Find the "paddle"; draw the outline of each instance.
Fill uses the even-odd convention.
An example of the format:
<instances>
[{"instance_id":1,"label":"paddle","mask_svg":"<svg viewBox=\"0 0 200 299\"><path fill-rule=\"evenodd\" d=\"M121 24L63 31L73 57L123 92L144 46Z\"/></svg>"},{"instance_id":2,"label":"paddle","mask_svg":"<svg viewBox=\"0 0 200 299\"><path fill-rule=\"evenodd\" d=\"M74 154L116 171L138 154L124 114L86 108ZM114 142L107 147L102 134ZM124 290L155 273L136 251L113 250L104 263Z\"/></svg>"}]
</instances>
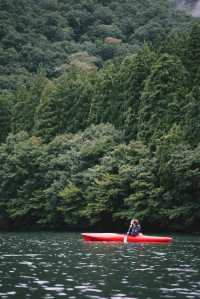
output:
<instances>
[{"instance_id":1,"label":"paddle","mask_svg":"<svg viewBox=\"0 0 200 299\"><path fill-rule=\"evenodd\" d=\"M124 243L128 243L127 242L128 235L132 226L131 224L125 236L124 237Z\"/></svg>"},{"instance_id":2,"label":"paddle","mask_svg":"<svg viewBox=\"0 0 200 299\"><path fill-rule=\"evenodd\" d=\"M128 234L127 236L127 233L124 237L124 243L127 243Z\"/></svg>"}]
</instances>

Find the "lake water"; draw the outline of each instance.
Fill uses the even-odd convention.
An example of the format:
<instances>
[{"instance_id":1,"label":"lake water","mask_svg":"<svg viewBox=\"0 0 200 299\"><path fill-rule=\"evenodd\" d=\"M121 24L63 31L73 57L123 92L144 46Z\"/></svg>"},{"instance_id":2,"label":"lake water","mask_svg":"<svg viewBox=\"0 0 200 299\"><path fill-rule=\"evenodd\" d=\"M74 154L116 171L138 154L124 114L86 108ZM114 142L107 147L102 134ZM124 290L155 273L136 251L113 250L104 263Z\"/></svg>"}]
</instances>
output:
<instances>
[{"instance_id":1,"label":"lake water","mask_svg":"<svg viewBox=\"0 0 200 299\"><path fill-rule=\"evenodd\" d=\"M169 245L114 244L96 243L87 243L81 240L80 234L57 233L48 233L0 233L0 298L20 298L42 298L46 299L55 298L67 298L71 299L80 298L101 299L105 298L118 299L139 298L146 299L169 298L191 299L200 297L200 236L174 236L174 242Z\"/></svg>"}]
</instances>

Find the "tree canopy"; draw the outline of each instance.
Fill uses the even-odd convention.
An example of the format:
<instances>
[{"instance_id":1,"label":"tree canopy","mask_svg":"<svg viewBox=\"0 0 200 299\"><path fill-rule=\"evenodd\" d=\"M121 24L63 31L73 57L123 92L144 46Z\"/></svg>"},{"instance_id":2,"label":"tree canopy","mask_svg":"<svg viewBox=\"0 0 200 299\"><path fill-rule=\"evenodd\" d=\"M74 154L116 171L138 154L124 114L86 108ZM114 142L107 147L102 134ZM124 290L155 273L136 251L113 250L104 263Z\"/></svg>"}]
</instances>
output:
<instances>
[{"instance_id":1,"label":"tree canopy","mask_svg":"<svg viewBox=\"0 0 200 299\"><path fill-rule=\"evenodd\" d=\"M92 0L84 1L45 0L41 1L25 0L14 1L2 0L0 6L0 179L0 228L16 228L27 227L76 229L95 227L112 227L116 224L124 225L134 216L139 218L144 225L165 229L188 230L199 230L200 204L200 99L199 78L200 28L199 21L177 11L171 1L158 0L153 3L148 1L113 0L109 2Z\"/></svg>"},{"instance_id":2,"label":"tree canopy","mask_svg":"<svg viewBox=\"0 0 200 299\"><path fill-rule=\"evenodd\" d=\"M85 51L91 56L96 58L95 64L99 67L104 61L118 57L123 57L129 53L135 53L145 40L156 47L162 42L171 31L180 31L183 25L186 31L190 23L191 18L176 10L173 1L157 0L153 2L149 0L142 1L132 0L123 0L101 1L93 0L89 1L81 0L72 1L58 0L17 0L1 0L0 8L0 88L5 89L12 89L16 87L16 80L26 81L27 76L31 73L36 73L40 65L43 66L49 77L54 77L61 73L65 67L70 63L70 55L76 53Z\"/></svg>"}]
</instances>

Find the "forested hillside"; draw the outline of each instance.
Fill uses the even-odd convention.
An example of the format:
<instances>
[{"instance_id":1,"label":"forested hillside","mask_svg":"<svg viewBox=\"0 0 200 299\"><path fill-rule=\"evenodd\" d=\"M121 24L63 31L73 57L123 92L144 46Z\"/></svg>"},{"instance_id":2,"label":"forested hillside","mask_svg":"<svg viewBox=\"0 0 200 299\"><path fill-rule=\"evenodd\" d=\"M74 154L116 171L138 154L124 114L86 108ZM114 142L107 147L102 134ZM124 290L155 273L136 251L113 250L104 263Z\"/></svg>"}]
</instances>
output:
<instances>
[{"instance_id":1,"label":"forested hillside","mask_svg":"<svg viewBox=\"0 0 200 299\"><path fill-rule=\"evenodd\" d=\"M150 1L101 1L69 1L65 0L25 1L9 1L2 0L0 4L1 21L0 32L1 53L0 134L0 229L31 227L48 228L87 229L92 226L102 228L124 225L134 216L139 218L144 226L166 229L187 230L199 230L200 206L200 87L199 83L200 69L200 21L176 11L173 3L162 0Z\"/></svg>"},{"instance_id":2,"label":"forested hillside","mask_svg":"<svg viewBox=\"0 0 200 299\"><path fill-rule=\"evenodd\" d=\"M30 73L37 72L38 67L41 65L45 68L49 77L56 76L66 70L70 64L81 64L82 67L101 67L104 61L118 57L122 57L127 54L136 52L138 48L142 45L144 41L148 41L156 47L163 41L169 32L174 31L187 30L187 26L190 18L185 16L175 10L175 4L173 1L159 0L154 1L146 0L113 0L109 1L101 0L16 0L0 0L0 88L4 89L16 87L16 81L20 77L22 81L26 80Z\"/></svg>"}]
</instances>

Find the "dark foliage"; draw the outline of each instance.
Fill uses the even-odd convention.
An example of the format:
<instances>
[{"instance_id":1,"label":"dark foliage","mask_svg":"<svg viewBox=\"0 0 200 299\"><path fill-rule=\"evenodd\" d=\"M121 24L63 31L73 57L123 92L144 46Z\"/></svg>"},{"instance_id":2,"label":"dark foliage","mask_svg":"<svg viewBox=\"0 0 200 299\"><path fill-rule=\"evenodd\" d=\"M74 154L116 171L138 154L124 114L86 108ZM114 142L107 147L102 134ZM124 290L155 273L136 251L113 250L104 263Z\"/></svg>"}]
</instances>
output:
<instances>
[{"instance_id":1,"label":"dark foliage","mask_svg":"<svg viewBox=\"0 0 200 299\"><path fill-rule=\"evenodd\" d=\"M1 74L0 115L0 228L4 228L9 222L11 227L22 227L23 225L55 228L64 226L71 229L83 226L100 225L111 225L117 223L125 223L133 216L138 217L144 224L170 229L188 230L199 229L200 207L200 98L199 80L200 46L199 40L200 26L197 20L191 26L190 18L176 12L171 4L164 0L154 1L109 1L63 1L59 0L27 1L11 1L1 0L0 5L1 22L0 27L0 70ZM184 28L185 32L181 33L179 28Z\"/></svg>"}]
</instances>

